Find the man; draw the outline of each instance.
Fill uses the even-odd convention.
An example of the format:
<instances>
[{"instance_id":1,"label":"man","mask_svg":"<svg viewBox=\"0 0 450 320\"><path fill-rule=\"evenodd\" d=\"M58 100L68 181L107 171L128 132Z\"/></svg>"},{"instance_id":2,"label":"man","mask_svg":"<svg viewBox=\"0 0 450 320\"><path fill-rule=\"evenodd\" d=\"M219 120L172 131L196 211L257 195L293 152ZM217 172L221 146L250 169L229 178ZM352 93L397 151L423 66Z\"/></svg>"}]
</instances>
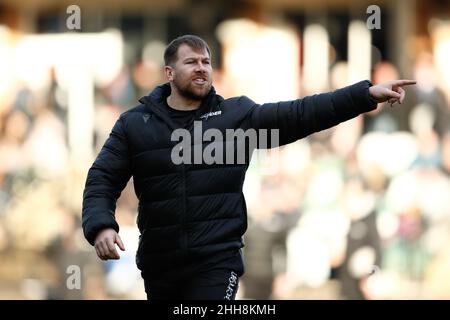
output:
<instances>
[{"instance_id":1,"label":"man","mask_svg":"<svg viewBox=\"0 0 450 320\"><path fill-rule=\"evenodd\" d=\"M220 141L233 161L191 161L191 151L200 146L200 152L206 151L210 142L206 139L200 141L193 139L186 150L179 144L174 131L192 133L200 129L202 134L211 129L218 133L231 129L248 131L266 129L275 130L279 145L287 144L376 108L377 103L386 101L402 103L405 96L402 86L416 83L410 80L398 80L374 86L368 81L363 81L336 91L291 101L259 105L244 96L224 100L212 87L212 70L210 49L202 39L196 36L186 35L173 40L165 50L165 73L169 82L157 87L147 96L140 99L140 105L122 114L88 173L83 202L83 228L86 239L95 247L98 256L103 260L120 258L115 246L125 250L119 235L119 227L114 218L116 201L132 175L139 204L137 224L141 234L135 260L142 274L148 299L235 299L239 278L244 272L241 250L243 245L242 237L247 227L246 207L242 189L245 173L251 157L245 155L245 161L237 161L232 153L237 147L226 138ZM183 161L179 162L177 156L183 156ZM267 81L283 81L278 78Z\"/></svg>"}]
</instances>

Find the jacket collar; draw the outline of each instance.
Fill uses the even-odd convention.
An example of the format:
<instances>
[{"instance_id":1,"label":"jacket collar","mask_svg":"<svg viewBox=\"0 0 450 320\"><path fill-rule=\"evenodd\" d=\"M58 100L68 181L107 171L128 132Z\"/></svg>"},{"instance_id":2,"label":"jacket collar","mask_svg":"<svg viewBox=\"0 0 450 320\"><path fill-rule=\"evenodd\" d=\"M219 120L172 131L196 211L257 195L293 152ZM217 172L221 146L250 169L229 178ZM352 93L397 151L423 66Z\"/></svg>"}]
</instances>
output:
<instances>
[{"instance_id":1,"label":"jacket collar","mask_svg":"<svg viewBox=\"0 0 450 320\"><path fill-rule=\"evenodd\" d=\"M171 91L170 83L166 83L156 87L150 94L139 99L139 102L145 105L148 111L152 112L168 124L171 129L174 130L174 126L170 118L169 113L165 104L165 99L170 95ZM224 100L222 97L216 94L214 87L211 87L211 89L207 95L203 100L200 106L197 110L195 114L196 120L201 120L200 116L207 113L212 112L213 109L217 107L220 102Z\"/></svg>"}]
</instances>

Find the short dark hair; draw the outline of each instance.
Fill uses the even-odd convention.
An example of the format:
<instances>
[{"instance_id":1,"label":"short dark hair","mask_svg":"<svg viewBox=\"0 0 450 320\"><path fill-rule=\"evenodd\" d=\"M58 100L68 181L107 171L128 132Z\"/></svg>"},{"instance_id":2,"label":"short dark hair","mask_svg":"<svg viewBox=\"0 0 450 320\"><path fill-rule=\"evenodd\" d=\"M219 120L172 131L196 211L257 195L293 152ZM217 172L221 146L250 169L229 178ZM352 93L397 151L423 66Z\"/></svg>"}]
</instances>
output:
<instances>
[{"instance_id":1,"label":"short dark hair","mask_svg":"<svg viewBox=\"0 0 450 320\"><path fill-rule=\"evenodd\" d=\"M211 53L208 44L201 38L197 36L193 35L184 35L179 37L178 37L170 42L166 48L164 54L164 61L166 66L171 65L176 61L177 57L178 48L183 44L185 44L194 49L205 50L205 48L211 58Z\"/></svg>"}]
</instances>

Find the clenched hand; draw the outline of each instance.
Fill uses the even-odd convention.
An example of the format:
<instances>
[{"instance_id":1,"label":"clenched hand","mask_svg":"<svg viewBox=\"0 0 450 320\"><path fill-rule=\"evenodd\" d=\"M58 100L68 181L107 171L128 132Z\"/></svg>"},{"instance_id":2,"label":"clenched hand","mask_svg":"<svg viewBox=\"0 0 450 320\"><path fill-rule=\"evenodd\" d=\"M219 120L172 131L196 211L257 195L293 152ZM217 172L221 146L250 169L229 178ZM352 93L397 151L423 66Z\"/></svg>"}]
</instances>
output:
<instances>
[{"instance_id":1,"label":"clenched hand","mask_svg":"<svg viewBox=\"0 0 450 320\"><path fill-rule=\"evenodd\" d=\"M115 244L117 244L122 251L125 251L125 248L120 237L116 231L110 227L99 232L96 237L94 246L97 254L99 258L103 260L114 259L121 259L116 249Z\"/></svg>"}]
</instances>

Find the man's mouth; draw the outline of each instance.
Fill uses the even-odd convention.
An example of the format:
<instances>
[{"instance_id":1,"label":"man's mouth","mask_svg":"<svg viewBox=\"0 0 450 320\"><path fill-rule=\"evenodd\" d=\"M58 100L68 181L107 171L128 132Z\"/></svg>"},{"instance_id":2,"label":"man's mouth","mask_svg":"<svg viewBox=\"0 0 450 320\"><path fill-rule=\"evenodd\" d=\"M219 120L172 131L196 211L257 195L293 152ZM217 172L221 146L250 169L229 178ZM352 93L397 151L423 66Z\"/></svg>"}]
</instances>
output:
<instances>
[{"instance_id":1,"label":"man's mouth","mask_svg":"<svg viewBox=\"0 0 450 320\"><path fill-rule=\"evenodd\" d=\"M207 80L206 82L206 79L202 78L196 78L198 79L194 79L193 82L198 85L202 85L206 84Z\"/></svg>"}]
</instances>

